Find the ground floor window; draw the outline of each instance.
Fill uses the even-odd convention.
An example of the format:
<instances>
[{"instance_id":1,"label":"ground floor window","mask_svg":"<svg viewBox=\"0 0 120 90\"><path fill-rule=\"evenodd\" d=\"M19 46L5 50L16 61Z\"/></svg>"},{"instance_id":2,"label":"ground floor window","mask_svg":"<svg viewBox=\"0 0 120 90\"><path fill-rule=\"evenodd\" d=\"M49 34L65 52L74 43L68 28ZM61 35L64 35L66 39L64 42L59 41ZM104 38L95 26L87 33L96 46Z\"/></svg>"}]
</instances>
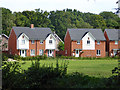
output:
<instances>
[{"instance_id":1,"label":"ground floor window","mask_svg":"<svg viewBox=\"0 0 120 90\"><path fill-rule=\"evenodd\" d=\"M39 51L39 55L43 55L43 49L40 49Z\"/></svg>"},{"instance_id":2,"label":"ground floor window","mask_svg":"<svg viewBox=\"0 0 120 90\"><path fill-rule=\"evenodd\" d=\"M101 54L100 50L97 50L97 56L100 56Z\"/></svg>"},{"instance_id":3,"label":"ground floor window","mask_svg":"<svg viewBox=\"0 0 120 90\"><path fill-rule=\"evenodd\" d=\"M33 49L31 49L31 53L30 54L31 56L35 56L35 50Z\"/></svg>"}]
</instances>

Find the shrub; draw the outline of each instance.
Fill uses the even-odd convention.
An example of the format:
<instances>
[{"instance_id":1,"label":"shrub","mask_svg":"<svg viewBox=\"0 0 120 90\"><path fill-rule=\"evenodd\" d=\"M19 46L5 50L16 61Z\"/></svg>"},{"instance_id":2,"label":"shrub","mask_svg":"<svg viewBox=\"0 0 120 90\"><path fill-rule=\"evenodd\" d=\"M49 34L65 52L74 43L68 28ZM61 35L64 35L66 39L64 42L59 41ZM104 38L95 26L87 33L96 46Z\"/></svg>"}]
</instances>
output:
<instances>
[{"instance_id":1,"label":"shrub","mask_svg":"<svg viewBox=\"0 0 120 90\"><path fill-rule=\"evenodd\" d=\"M19 83L20 81L21 79L22 81L21 75L22 71L21 67L18 62L3 62L2 65L2 86L4 89L16 87L15 86L21 83Z\"/></svg>"}]
</instances>

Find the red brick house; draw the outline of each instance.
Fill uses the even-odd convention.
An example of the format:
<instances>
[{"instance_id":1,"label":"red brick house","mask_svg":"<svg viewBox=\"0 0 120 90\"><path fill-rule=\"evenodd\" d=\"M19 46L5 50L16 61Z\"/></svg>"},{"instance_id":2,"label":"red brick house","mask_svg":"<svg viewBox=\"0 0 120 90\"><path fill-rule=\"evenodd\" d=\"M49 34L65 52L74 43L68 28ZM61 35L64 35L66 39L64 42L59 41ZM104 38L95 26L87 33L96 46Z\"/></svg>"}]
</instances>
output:
<instances>
[{"instance_id":1,"label":"red brick house","mask_svg":"<svg viewBox=\"0 0 120 90\"><path fill-rule=\"evenodd\" d=\"M53 34L50 28L42 28L34 27L33 23L32 25L31 23L31 27L13 27L11 31L9 36L8 45L9 53L13 55L19 55L23 57L29 56L33 56L46 54L49 57L55 57L56 53L56 39Z\"/></svg>"},{"instance_id":2,"label":"red brick house","mask_svg":"<svg viewBox=\"0 0 120 90\"><path fill-rule=\"evenodd\" d=\"M65 47L65 55L68 56L83 57L104 57L106 56L105 51L105 44L106 40L103 33L101 29L67 29L66 35L64 39Z\"/></svg>"},{"instance_id":3,"label":"red brick house","mask_svg":"<svg viewBox=\"0 0 120 90\"><path fill-rule=\"evenodd\" d=\"M118 29L105 29L104 34L104 35L106 39L106 52L108 52L108 56L113 56L117 55L118 52L120 48L120 37L119 39L120 35L120 30Z\"/></svg>"}]
</instances>

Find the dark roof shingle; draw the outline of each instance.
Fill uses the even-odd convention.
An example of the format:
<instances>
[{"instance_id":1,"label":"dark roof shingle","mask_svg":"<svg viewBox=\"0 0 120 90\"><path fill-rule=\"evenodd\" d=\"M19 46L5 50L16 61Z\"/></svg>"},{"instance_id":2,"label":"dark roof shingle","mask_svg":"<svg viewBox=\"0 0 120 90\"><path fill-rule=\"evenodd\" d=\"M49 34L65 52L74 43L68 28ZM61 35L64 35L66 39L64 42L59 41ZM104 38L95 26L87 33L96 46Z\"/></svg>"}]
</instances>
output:
<instances>
[{"instance_id":1,"label":"dark roof shingle","mask_svg":"<svg viewBox=\"0 0 120 90\"><path fill-rule=\"evenodd\" d=\"M24 33L28 36L30 40L45 40L48 35L52 33L51 29L49 28L40 28L36 27L32 29L29 27L13 27L14 30L17 37L18 38L21 33Z\"/></svg>"},{"instance_id":2,"label":"dark roof shingle","mask_svg":"<svg viewBox=\"0 0 120 90\"><path fill-rule=\"evenodd\" d=\"M108 36L109 40L120 40L120 30L118 29L105 29L106 32Z\"/></svg>"},{"instance_id":3,"label":"dark roof shingle","mask_svg":"<svg viewBox=\"0 0 120 90\"><path fill-rule=\"evenodd\" d=\"M106 40L103 33L101 29L68 29L71 39L72 40L81 40L86 33L89 32L94 36L96 40L104 40L102 41Z\"/></svg>"}]
</instances>

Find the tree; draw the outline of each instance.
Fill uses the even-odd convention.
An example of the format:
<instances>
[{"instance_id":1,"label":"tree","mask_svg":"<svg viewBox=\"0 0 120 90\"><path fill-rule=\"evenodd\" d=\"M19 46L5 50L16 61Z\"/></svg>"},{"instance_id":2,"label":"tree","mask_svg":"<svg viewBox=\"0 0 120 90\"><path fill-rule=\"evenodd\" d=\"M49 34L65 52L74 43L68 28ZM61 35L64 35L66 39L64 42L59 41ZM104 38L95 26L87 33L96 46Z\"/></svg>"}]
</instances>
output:
<instances>
[{"instance_id":1,"label":"tree","mask_svg":"<svg viewBox=\"0 0 120 90\"><path fill-rule=\"evenodd\" d=\"M89 19L90 26L91 24L93 27L94 28L99 28L104 29L106 26L106 24L102 16L98 15L91 15Z\"/></svg>"},{"instance_id":2,"label":"tree","mask_svg":"<svg viewBox=\"0 0 120 90\"><path fill-rule=\"evenodd\" d=\"M64 43L63 42L59 42L58 47L58 49L64 51Z\"/></svg>"},{"instance_id":3,"label":"tree","mask_svg":"<svg viewBox=\"0 0 120 90\"><path fill-rule=\"evenodd\" d=\"M9 36L10 31L13 25L14 26L15 26L14 22L15 18L13 14L12 15L12 11L8 10L10 9L2 8L2 32Z\"/></svg>"}]
</instances>

